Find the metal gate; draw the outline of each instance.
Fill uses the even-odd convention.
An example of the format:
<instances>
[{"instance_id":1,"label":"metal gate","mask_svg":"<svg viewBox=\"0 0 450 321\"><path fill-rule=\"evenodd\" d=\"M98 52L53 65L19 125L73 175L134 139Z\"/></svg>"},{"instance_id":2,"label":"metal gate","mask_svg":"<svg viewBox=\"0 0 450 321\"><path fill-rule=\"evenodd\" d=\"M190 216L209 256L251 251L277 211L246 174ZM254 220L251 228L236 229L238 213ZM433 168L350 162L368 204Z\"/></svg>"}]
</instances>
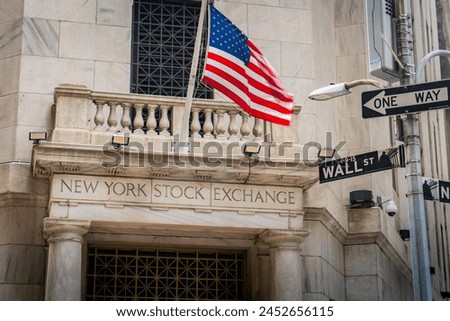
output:
<instances>
[{"instance_id":1,"label":"metal gate","mask_svg":"<svg viewBox=\"0 0 450 321\"><path fill-rule=\"evenodd\" d=\"M110 248L92 245L88 247L86 300L245 300L245 251L214 251L175 249Z\"/></svg>"}]
</instances>

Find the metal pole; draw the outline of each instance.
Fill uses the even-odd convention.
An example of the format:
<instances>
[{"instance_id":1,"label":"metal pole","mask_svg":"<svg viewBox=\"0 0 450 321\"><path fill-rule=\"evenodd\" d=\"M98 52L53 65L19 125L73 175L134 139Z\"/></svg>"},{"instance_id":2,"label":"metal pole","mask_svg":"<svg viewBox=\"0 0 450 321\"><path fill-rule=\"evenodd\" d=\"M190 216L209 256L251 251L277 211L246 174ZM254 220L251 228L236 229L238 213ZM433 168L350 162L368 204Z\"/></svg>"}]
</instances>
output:
<instances>
[{"instance_id":1,"label":"metal pole","mask_svg":"<svg viewBox=\"0 0 450 321\"><path fill-rule=\"evenodd\" d=\"M202 0L199 19L199 23L197 29L193 55L188 86L188 88L183 118L179 144L178 148L178 152L189 152L189 144L188 140L189 132L189 120L192 107L193 98L196 78L199 58L200 54L201 41L203 29L204 22L207 10L207 6L208 0Z\"/></svg>"},{"instance_id":2,"label":"metal pole","mask_svg":"<svg viewBox=\"0 0 450 321\"><path fill-rule=\"evenodd\" d=\"M404 140L406 156L406 165L407 193L409 209L410 227L411 239L410 237L412 273L414 296L414 300L431 301L432 296L427 231L422 183L421 156L419 130L419 118L418 114L408 114L402 119L404 131ZM398 56L405 68L401 72L401 76L400 81L402 85L410 85L415 83L414 68L413 44L410 0L398 0L398 7L397 37L398 43Z\"/></svg>"}]
</instances>

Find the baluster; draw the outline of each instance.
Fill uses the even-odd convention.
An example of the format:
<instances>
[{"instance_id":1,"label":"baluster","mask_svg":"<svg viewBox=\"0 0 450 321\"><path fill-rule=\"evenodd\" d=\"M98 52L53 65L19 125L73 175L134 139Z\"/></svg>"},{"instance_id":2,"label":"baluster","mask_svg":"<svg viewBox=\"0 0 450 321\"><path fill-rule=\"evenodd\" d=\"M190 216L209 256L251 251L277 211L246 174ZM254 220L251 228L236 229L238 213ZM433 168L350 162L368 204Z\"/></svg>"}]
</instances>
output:
<instances>
[{"instance_id":1,"label":"baluster","mask_svg":"<svg viewBox=\"0 0 450 321\"><path fill-rule=\"evenodd\" d=\"M213 133L212 135L213 128L214 130L212 119L212 109L206 109L204 110L205 116L205 120L203 125L203 129L204 133L203 138L207 138L209 139L214 138Z\"/></svg>"},{"instance_id":2,"label":"baluster","mask_svg":"<svg viewBox=\"0 0 450 321\"><path fill-rule=\"evenodd\" d=\"M147 130L148 128L147 135L152 136L158 135L157 134L155 130L155 129L157 126L156 118L155 115L155 111L157 107L157 105L148 105L147 108L148 112L148 116L146 124Z\"/></svg>"},{"instance_id":3,"label":"baluster","mask_svg":"<svg viewBox=\"0 0 450 321\"><path fill-rule=\"evenodd\" d=\"M230 118L229 127L228 125L229 140L234 141L239 140L239 138L237 136L237 132L238 132L236 115L238 114L238 111L234 110L232 110L228 112Z\"/></svg>"},{"instance_id":4,"label":"baluster","mask_svg":"<svg viewBox=\"0 0 450 321\"><path fill-rule=\"evenodd\" d=\"M106 102L103 100L95 100L95 102L97 109L94 119L94 122L96 126L96 127L93 129L97 131L101 130L103 125L105 121L105 119L103 111L103 107Z\"/></svg>"},{"instance_id":5,"label":"baluster","mask_svg":"<svg viewBox=\"0 0 450 321\"><path fill-rule=\"evenodd\" d=\"M117 130L117 128L116 127L118 122L117 121L116 108L118 104L118 102L114 101L109 101L108 104L110 107L110 111L109 116L107 122L109 126L108 131L111 132L116 132Z\"/></svg>"},{"instance_id":6,"label":"baluster","mask_svg":"<svg viewBox=\"0 0 450 321\"><path fill-rule=\"evenodd\" d=\"M242 119L242 123L241 127L240 132L242 136L242 140L244 141L246 140L250 140L250 138L249 136L251 131L250 130L249 120L249 116L247 113L243 112L241 112Z\"/></svg>"},{"instance_id":7,"label":"baluster","mask_svg":"<svg viewBox=\"0 0 450 321\"><path fill-rule=\"evenodd\" d=\"M134 128L134 133L139 135L144 133L144 131L142 130L144 123L142 112L144 105L145 104L139 103L135 103L134 105L135 111L135 115L133 123L135 130Z\"/></svg>"},{"instance_id":8,"label":"baluster","mask_svg":"<svg viewBox=\"0 0 450 321\"><path fill-rule=\"evenodd\" d=\"M225 135L224 135L226 128L225 129L224 112L226 111L219 109L218 109L216 113L218 118L216 127L217 137L219 139L225 139Z\"/></svg>"},{"instance_id":9,"label":"baluster","mask_svg":"<svg viewBox=\"0 0 450 321\"><path fill-rule=\"evenodd\" d=\"M262 142L263 140L262 136L263 134L263 125L262 127L263 122L261 119L257 118L255 118L255 123L253 129L253 133L255 137L254 141L255 140L257 142Z\"/></svg>"},{"instance_id":10,"label":"baluster","mask_svg":"<svg viewBox=\"0 0 450 321\"><path fill-rule=\"evenodd\" d=\"M192 120L191 125L192 137L197 138L201 138L201 136L199 133L201 126L199 119L199 113L200 109L198 108L192 108Z\"/></svg>"},{"instance_id":11,"label":"baluster","mask_svg":"<svg viewBox=\"0 0 450 321\"><path fill-rule=\"evenodd\" d=\"M123 112L121 120L121 124L123 128L124 132L129 132L131 123L130 112L131 103L126 102L122 102L121 105L123 109Z\"/></svg>"},{"instance_id":12,"label":"baluster","mask_svg":"<svg viewBox=\"0 0 450 321\"><path fill-rule=\"evenodd\" d=\"M170 124L168 116L168 112L169 106L165 105L161 105L160 107L161 113L161 117L159 122L160 134L162 136L170 136L170 134L168 131L169 127L170 129Z\"/></svg>"}]
</instances>

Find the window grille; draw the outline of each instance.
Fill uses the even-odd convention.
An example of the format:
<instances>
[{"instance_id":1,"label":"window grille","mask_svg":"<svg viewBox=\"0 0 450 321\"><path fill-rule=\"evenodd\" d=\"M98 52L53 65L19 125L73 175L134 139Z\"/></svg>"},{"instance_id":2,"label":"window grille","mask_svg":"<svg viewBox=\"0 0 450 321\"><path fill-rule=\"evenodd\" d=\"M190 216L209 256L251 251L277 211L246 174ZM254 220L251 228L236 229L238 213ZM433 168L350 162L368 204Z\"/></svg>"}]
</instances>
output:
<instances>
[{"instance_id":1,"label":"window grille","mask_svg":"<svg viewBox=\"0 0 450 321\"><path fill-rule=\"evenodd\" d=\"M243 300L245 291L245 251L219 251L156 249L135 249L102 247L91 245L88 250L86 300Z\"/></svg>"},{"instance_id":2,"label":"window grille","mask_svg":"<svg viewBox=\"0 0 450 321\"><path fill-rule=\"evenodd\" d=\"M190 0L134 0L133 12L131 89L132 93L149 94L167 96L186 97L195 40L200 11L200 1ZM202 40L202 45L196 83L195 98L212 98L212 90L200 83L201 74L206 48L207 28L205 24Z\"/></svg>"}]
</instances>

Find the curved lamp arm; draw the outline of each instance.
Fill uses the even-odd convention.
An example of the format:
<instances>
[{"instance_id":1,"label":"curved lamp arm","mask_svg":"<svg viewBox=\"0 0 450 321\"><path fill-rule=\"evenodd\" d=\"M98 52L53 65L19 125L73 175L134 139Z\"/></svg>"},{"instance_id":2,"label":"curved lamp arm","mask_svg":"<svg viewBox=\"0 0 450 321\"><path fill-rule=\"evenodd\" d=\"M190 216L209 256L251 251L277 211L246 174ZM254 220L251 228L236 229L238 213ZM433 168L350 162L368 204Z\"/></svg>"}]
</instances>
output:
<instances>
[{"instance_id":1,"label":"curved lamp arm","mask_svg":"<svg viewBox=\"0 0 450 321\"><path fill-rule=\"evenodd\" d=\"M350 89L357 86L364 85L371 85L380 88L386 88L387 86L380 82L376 80L370 79L360 79L362 80L357 80L349 82L343 83L333 84L315 90L309 94L308 98L315 100L324 101L322 100L327 100L345 95L351 93Z\"/></svg>"},{"instance_id":2,"label":"curved lamp arm","mask_svg":"<svg viewBox=\"0 0 450 321\"><path fill-rule=\"evenodd\" d=\"M431 59L437 56L445 56L450 57L450 51L448 50L438 50L431 52L424 56L418 66L416 76L416 83L418 83L423 82L425 66L428 62Z\"/></svg>"},{"instance_id":3,"label":"curved lamp arm","mask_svg":"<svg viewBox=\"0 0 450 321\"><path fill-rule=\"evenodd\" d=\"M387 88L387 86L381 82L371 79L360 79L362 80L357 80L345 83L348 90L349 89L357 86L364 85L371 85L380 88Z\"/></svg>"}]
</instances>

